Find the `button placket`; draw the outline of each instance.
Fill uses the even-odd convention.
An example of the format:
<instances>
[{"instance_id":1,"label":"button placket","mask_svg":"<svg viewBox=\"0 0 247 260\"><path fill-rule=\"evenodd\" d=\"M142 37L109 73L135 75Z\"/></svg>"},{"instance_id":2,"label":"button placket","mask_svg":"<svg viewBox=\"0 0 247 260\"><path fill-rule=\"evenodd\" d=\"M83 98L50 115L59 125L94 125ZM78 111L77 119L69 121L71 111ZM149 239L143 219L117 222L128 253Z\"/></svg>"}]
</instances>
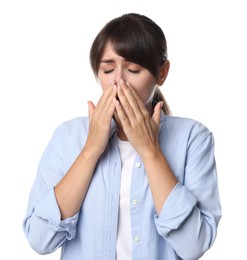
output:
<instances>
[{"instance_id":1,"label":"button placket","mask_svg":"<svg viewBox=\"0 0 247 260\"><path fill-rule=\"evenodd\" d=\"M132 235L133 250L135 251L135 255L141 257L141 252L142 248L141 237L142 232L141 227L142 227L141 214L141 201L140 194L142 185L143 173L144 168L141 159L142 158L136 157L133 167L133 174L132 179L133 183L131 195L131 202L130 200L131 205Z\"/></svg>"}]
</instances>

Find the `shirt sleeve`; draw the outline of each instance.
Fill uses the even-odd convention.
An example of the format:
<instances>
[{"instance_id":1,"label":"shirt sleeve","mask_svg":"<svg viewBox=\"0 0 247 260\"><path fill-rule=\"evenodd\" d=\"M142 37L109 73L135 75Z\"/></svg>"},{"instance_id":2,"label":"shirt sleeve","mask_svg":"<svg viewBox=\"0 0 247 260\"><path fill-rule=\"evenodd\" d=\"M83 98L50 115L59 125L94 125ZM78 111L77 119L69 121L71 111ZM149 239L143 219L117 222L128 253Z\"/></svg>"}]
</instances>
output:
<instances>
[{"instance_id":1,"label":"shirt sleeve","mask_svg":"<svg viewBox=\"0 0 247 260\"><path fill-rule=\"evenodd\" d=\"M216 237L218 223L221 217L221 210L218 187L215 158L214 157L214 138L207 128L201 126L193 128L188 143L188 148L187 152L186 165L184 172L184 182L176 185L164 204L159 216L155 215L155 224L158 232L174 249L179 256L183 259L198 259L211 247Z\"/></svg>"},{"instance_id":2,"label":"shirt sleeve","mask_svg":"<svg viewBox=\"0 0 247 260\"><path fill-rule=\"evenodd\" d=\"M54 133L52 138L45 150L40 161L36 178L29 196L29 200L26 215L23 224L23 228L28 241L33 249L40 254L47 254L55 251L68 239L73 239L76 233L76 226L79 213L72 217L61 221L60 211L55 196L54 187L64 175L62 150L63 140L60 126Z\"/></svg>"}]
</instances>

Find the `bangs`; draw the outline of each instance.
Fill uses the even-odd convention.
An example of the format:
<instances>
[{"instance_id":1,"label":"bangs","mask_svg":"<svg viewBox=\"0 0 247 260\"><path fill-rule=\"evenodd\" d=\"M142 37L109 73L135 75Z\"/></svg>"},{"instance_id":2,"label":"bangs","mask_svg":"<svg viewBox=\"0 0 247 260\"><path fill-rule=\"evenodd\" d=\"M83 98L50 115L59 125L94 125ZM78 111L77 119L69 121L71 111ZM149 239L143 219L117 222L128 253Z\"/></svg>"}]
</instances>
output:
<instances>
[{"instance_id":1,"label":"bangs","mask_svg":"<svg viewBox=\"0 0 247 260\"><path fill-rule=\"evenodd\" d=\"M141 27L131 23L127 23L121 22L116 27L116 23L108 32L108 37L112 44L112 46L116 53L120 56L131 62L133 62L147 69L156 77L156 72L154 68L158 67L157 66L157 55L153 47L157 43L153 41L153 37L150 37L147 31L143 31Z\"/></svg>"},{"instance_id":2,"label":"bangs","mask_svg":"<svg viewBox=\"0 0 247 260\"><path fill-rule=\"evenodd\" d=\"M111 42L114 50L115 50L117 54L123 57L127 60L132 62L139 63L139 64L145 61L145 57L149 56L147 50L150 49L147 45L149 44L137 28L133 26L133 28L129 28L123 27L110 35L109 36Z\"/></svg>"}]
</instances>

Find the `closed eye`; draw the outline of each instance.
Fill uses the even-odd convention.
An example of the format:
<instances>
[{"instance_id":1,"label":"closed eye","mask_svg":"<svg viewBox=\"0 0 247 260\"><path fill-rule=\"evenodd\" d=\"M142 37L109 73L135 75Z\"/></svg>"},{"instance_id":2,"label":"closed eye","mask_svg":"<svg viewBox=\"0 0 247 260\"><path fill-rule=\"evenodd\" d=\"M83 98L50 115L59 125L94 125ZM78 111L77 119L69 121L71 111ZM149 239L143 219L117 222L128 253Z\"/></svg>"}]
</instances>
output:
<instances>
[{"instance_id":1,"label":"closed eye","mask_svg":"<svg viewBox=\"0 0 247 260\"><path fill-rule=\"evenodd\" d=\"M133 70L129 69L129 72L136 74L140 72L140 70Z\"/></svg>"},{"instance_id":2,"label":"closed eye","mask_svg":"<svg viewBox=\"0 0 247 260\"><path fill-rule=\"evenodd\" d=\"M111 73L113 70L114 69L110 70L105 70L104 73L107 74Z\"/></svg>"},{"instance_id":3,"label":"closed eye","mask_svg":"<svg viewBox=\"0 0 247 260\"><path fill-rule=\"evenodd\" d=\"M128 69L128 71L134 74L138 74L140 71L141 70L136 70ZM104 70L104 74L108 74L112 72L113 72L114 69L110 69L112 70Z\"/></svg>"}]
</instances>

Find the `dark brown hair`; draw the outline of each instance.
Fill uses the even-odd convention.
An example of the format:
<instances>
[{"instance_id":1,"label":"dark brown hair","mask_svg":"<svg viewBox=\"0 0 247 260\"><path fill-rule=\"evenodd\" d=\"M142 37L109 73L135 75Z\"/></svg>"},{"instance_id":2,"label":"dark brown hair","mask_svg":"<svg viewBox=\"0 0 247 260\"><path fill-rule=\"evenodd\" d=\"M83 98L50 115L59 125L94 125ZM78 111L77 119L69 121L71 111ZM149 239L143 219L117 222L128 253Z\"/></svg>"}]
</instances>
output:
<instances>
[{"instance_id":1,"label":"dark brown hair","mask_svg":"<svg viewBox=\"0 0 247 260\"><path fill-rule=\"evenodd\" d=\"M97 76L99 65L106 43L110 40L113 47L117 54L123 57L128 61L136 63L145 68L157 79L161 67L167 59L167 45L165 36L162 30L156 23L146 16L134 13L128 13L112 20L105 25L96 37L92 45L90 52L90 61L93 72ZM164 101L163 110L166 115L170 115L170 109L164 97L159 88L156 88L153 99L153 105L160 101Z\"/></svg>"}]
</instances>

